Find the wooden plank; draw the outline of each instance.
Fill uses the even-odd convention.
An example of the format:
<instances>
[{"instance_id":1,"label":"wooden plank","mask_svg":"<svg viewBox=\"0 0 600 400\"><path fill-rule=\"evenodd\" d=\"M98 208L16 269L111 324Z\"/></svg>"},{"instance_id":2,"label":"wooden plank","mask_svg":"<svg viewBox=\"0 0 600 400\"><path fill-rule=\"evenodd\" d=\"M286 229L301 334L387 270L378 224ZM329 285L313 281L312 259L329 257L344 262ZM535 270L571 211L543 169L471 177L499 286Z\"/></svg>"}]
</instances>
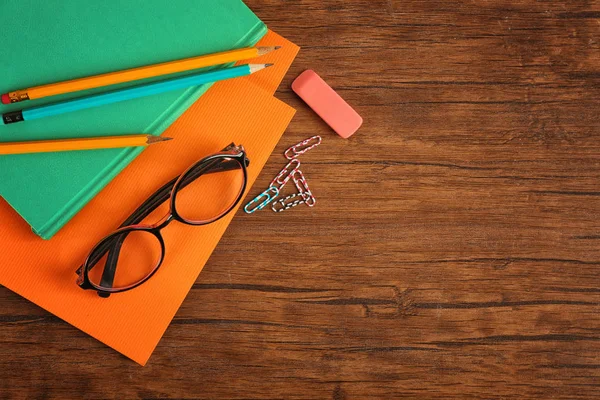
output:
<instances>
[{"instance_id":1,"label":"wooden plank","mask_svg":"<svg viewBox=\"0 0 600 400\"><path fill-rule=\"evenodd\" d=\"M299 111L250 195L259 194L285 163L282 153L290 145L315 134L323 135L323 145L302 157L304 171L318 201L315 208L300 207L279 215L264 211L250 216L238 213L145 369L5 289L0 287L0 389L1 398L185 398L333 398L594 398L600 381L600 218L600 155L598 110L600 105L600 3L591 1L359 0L321 2L312 0L246 2L273 29L303 47L277 95ZM366 125L349 141L338 138L290 91L291 80L306 68L315 69L363 115Z\"/></svg>"}]
</instances>

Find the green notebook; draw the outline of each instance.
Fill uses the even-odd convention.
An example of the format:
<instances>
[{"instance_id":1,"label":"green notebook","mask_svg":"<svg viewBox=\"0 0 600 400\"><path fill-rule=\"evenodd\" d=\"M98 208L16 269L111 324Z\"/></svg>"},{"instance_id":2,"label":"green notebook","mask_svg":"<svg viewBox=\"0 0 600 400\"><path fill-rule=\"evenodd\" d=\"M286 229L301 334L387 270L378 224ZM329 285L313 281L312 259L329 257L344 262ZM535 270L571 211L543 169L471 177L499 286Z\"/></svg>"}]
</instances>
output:
<instances>
[{"instance_id":1,"label":"green notebook","mask_svg":"<svg viewBox=\"0 0 600 400\"><path fill-rule=\"evenodd\" d=\"M0 24L6 28L0 36L0 93L33 86L254 45L267 31L266 26L239 0L2 0L0 7ZM142 148L120 149L0 156L0 194L31 226L34 232L45 239L49 239L62 227L129 163L142 152ZM208 85L196 87L164 94L22 123L0 126L0 141L17 141L133 134L137 133L160 134L208 89ZM14 104L0 107L1 113L107 90L97 89L89 91Z\"/></svg>"}]
</instances>

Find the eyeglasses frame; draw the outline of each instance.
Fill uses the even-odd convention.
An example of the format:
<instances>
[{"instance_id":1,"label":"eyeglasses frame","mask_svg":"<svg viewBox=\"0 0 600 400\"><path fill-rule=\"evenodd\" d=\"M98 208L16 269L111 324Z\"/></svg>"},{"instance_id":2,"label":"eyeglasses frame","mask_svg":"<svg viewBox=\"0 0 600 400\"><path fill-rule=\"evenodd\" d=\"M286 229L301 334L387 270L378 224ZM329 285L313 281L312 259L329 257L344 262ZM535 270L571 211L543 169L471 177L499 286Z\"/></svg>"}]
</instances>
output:
<instances>
[{"instance_id":1,"label":"eyeglasses frame","mask_svg":"<svg viewBox=\"0 0 600 400\"><path fill-rule=\"evenodd\" d=\"M243 199L247 186L247 168L249 161L243 146L236 146L232 144L222 151L203 158L192 165L176 178L169 195L169 213L156 223L151 225L134 224L122 226L99 241L91 250L83 263L77 271L78 277L77 283L82 289L97 290L99 297L108 297L112 294L125 292L137 288L153 277L163 264L166 251L165 243L161 231L174 221L193 226L203 226L218 221L230 213ZM183 181L194 169L218 159L233 159L240 165L243 172L243 183L237 198L228 209L214 218L204 221L188 221L178 213L176 206L176 200L178 192L193 182L204 174L202 172L188 182ZM108 253L107 263L116 266L118 257L123 240L118 238L120 234L125 236L129 233L138 231L148 232L156 237L161 247L161 256L151 273L141 280L129 286L112 289L102 287L91 282L89 278L89 271ZM132 216L147 203L152 203L152 199L160 194L171 181L153 194ZM163 200L153 206L144 218L167 200ZM98 254L98 259L92 261L92 256L103 246L108 246ZM117 259L110 259L115 253Z\"/></svg>"}]
</instances>

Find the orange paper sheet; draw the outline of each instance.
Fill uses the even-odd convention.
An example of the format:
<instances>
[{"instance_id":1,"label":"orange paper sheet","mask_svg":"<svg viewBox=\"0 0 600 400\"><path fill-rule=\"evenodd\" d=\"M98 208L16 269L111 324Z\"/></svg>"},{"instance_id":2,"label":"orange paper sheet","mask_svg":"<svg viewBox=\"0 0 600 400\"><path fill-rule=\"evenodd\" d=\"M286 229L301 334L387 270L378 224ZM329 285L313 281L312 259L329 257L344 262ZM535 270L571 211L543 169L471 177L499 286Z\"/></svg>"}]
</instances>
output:
<instances>
[{"instance_id":1,"label":"orange paper sheet","mask_svg":"<svg viewBox=\"0 0 600 400\"><path fill-rule=\"evenodd\" d=\"M0 201L0 283L141 364L145 364L235 214L235 210L223 219L211 225L196 227L173 223L162 232L166 243L166 257L163 265L154 277L137 289L102 299L94 291L84 291L76 285L76 270L94 244L117 227L128 215L160 186L185 170L188 166L205 156L218 151L232 142L244 145L251 161L248 171L249 188L254 182L296 111L272 96L299 50L297 46L270 31L259 45L283 45L282 49L260 58L256 62L275 62L277 66L260 72L255 76L217 83L163 134L176 139L163 144L150 146L50 241L44 241L31 232L30 228L4 201Z\"/></svg>"}]
</instances>

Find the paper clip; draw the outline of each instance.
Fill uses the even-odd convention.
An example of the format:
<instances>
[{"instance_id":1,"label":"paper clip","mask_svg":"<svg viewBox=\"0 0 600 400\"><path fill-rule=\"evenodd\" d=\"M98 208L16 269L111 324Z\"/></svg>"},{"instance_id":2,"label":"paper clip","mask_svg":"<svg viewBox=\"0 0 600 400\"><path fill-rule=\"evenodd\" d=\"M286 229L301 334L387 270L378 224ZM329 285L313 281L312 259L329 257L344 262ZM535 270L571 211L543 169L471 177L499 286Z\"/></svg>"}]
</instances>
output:
<instances>
[{"instance_id":1,"label":"paper clip","mask_svg":"<svg viewBox=\"0 0 600 400\"><path fill-rule=\"evenodd\" d=\"M291 195L272 204L272 210L275 212L282 212L288 210L301 204L305 203L305 199L300 193L296 193ZM299 199L290 202L290 200L297 198Z\"/></svg>"},{"instance_id":2,"label":"paper clip","mask_svg":"<svg viewBox=\"0 0 600 400\"><path fill-rule=\"evenodd\" d=\"M272 202L279 194L279 188L271 186L251 201L244 207L244 211L248 214L251 214L262 209ZM251 209L249 208L254 204L259 202L262 200L260 204L255 207ZM273 193L273 196L270 194ZM266 198L263 200L261 199Z\"/></svg>"},{"instance_id":3,"label":"paper clip","mask_svg":"<svg viewBox=\"0 0 600 400\"><path fill-rule=\"evenodd\" d=\"M300 166L300 160L294 159L287 164L273 180L270 184L271 187L277 187L280 191L288 182L291 178L293 174L297 171ZM294 168L293 165L297 165Z\"/></svg>"},{"instance_id":4,"label":"paper clip","mask_svg":"<svg viewBox=\"0 0 600 400\"><path fill-rule=\"evenodd\" d=\"M290 160L295 159L301 155L316 147L321 144L322 140L321 136L314 136L301 142L287 149L284 154L287 159Z\"/></svg>"},{"instance_id":5,"label":"paper clip","mask_svg":"<svg viewBox=\"0 0 600 400\"><path fill-rule=\"evenodd\" d=\"M298 170L293 173L292 177L298 191L305 201L306 204L310 207L314 207L316 203L316 199L312 193L304 176L301 170Z\"/></svg>"}]
</instances>

